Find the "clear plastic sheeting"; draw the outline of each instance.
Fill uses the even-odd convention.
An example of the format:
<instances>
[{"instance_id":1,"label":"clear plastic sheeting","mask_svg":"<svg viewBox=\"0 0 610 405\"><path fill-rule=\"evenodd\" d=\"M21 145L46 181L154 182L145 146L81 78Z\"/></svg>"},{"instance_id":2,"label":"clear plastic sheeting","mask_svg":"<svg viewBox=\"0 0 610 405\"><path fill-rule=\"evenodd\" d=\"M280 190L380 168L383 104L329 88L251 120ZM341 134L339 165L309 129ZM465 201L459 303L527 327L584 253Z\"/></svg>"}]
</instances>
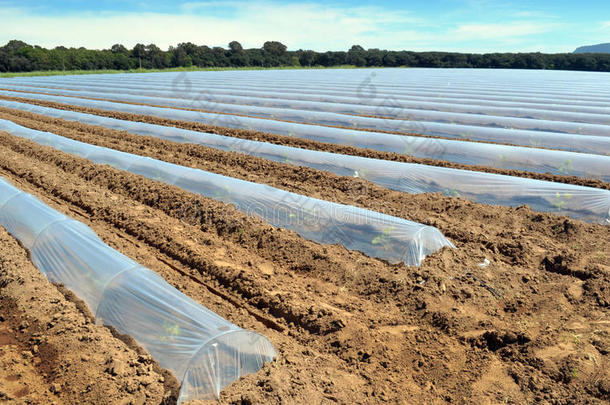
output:
<instances>
[{"instance_id":1,"label":"clear plastic sheeting","mask_svg":"<svg viewBox=\"0 0 610 405\"><path fill-rule=\"evenodd\" d=\"M492 166L497 168L522 170L541 173L549 173L599 179L610 182L610 156L605 156L571 152L490 144L440 140L434 140L429 146L433 147L438 141L438 149L432 149L436 158L463 164ZM139 122L122 120L72 111L57 109L0 99L0 107L4 107L26 111L47 116L141 134L179 142L196 143L224 150L233 150L277 160L273 156L277 155L289 161L299 161L301 154L309 155L309 151L277 145L271 146L265 143L219 135ZM329 154L340 163L349 158ZM425 155L420 148L414 148L414 155Z\"/></svg>"},{"instance_id":2,"label":"clear plastic sheeting","mask_svg":"<svg viewBox=\"0 0 610 405\"><path fill-rule=\"evenodd\" d=\"M538 111L558 111L604 115L610 114L610 104L598 103L591 105L582 104L577 100L538 99L525 97L521 100L505 101L491 97L487 99L464 95L459 98L459 104L452 101L451 94L426 96L411 91L408 96L402 95L389 98L370 98L358 97L358 92L345 94L333 92L326 94L311 94L300 92L262 88L239 86L206 82L197 87L190 85L191 79L185 75L181 78L176 76L177 82L173 83L139 81L103 81L100 76L89 75L86 81L81 78L78 82L57 80L35 80L41 78L30 78L23 80L16 78L1 83L52 88L81 89L88 89L106 92L122 89L129 94L138 94L142 91L147 95L162 95L157 90L168 92L173 97L189 98L199 104L216 101L243 104L282 107L288 102L302 101L324 103L324 106L339 104L339 113L344 105L350 108L357 106L376 107L375 116L387 111L398 110L403 107L442 111L476 113L512 116L511 109L523 109L525 117L530 117ZM535 118L551 119L551 116L543 116ZM315 110L312 104L303 105ZM488 107L488 110L479 110L483 107ZM183 89L181 84L188 84ZM335 111L324 108L324 111ZM330 92L325 87L325 93Z\"/></svg>"},{"instance_id":3,"label":"clear plastic sheeting","mask_svg":"<svg viewBox=\"0 0 610 405\"><path fill-rule=\"evenodd\" d=\"M152 355L162 367L169 369L182 383L178 401L216 399L223 388L242 376L259 370L265 362L271 361L278 355L269 341L260 334L240 328L202 306L170 285L158 275L104 244L89 227L54 210L0 178L0 224L30 251L33 263L52 282L63 284L86 302L96 317L96 323L112 326L122 333L130 335Z\"/></svg>"},{"instance_id":4,"label":"clear plastic sheeting","mask_svg":"<svg viewBox=\"0 0 610 405\"><path fill-rule=\"evenodd\" d=\"M408 265L420 265L424 258L445 246L454 247L436 228L361 208L334 203L289 192L258 183L254 183L118 151L76 141L50 133L25 128L5 120L0 120L0 130L69 153L89 159L96 163L107 164L152 179L175 185L187 191L232 204L242 212L260 217L272 225L292 230L307 239L324 244L340 244L349 249L360 251L370 256L386 260L392 263L404 262Z\"/></svg>"},{"instance_id":5,"label":"clear plastic sheeting","mask_svg":"<svg viewBox=\"0 0 610 405\"><path fill-rule=\"evenodd\" d=\"M606 190L496 174L375 159L309 150L175 128L136 122L118 120L74 112L55 110L70 115L60 117L157 137L175 142L199 144L226 151L234 151L278 162L304 166L327 171L343 176L354 176L368 180L387 188L408 193L440 192L448 196L460 197L484 204L512 206L529 205L533 210L563 215L589 222L610 224L610 191ZM89 153L88 158L94 161L105 162L117 168L126 169L134 173L153 176L157 162L150 160L141 160L131 163L129 154L100 148ZM166 170L168 177L175 185L184 172L169 165ZM599 167L606 170L602 178L606 180L610 179L610 164ZM44 113L45 107L37 107L34 112ZM220 191L214 189L207 192L220 196ZM598 156L601 160L610 158ZM48 143L39 138L38 142ZM185 187L194 188L183 183Z\"/></svg>"},{"instance_id":6,"label":"clear plastic sheeting","mask_svg":"<svg viewBox=\"0 0 610 405\"><path fill-rule=\"evenodd\" d=\"M14 92L0 90L0 95L46 101L116 112L145 115L175 120L187 121L238 129L246 129L318 141L359 147L423 157L453 161L451 155L462 155L461 148L468 148L468 154L476 148L483 148L482 143L470 143L462 141L383 133L271 120L259 118L148 106L43 94ZM410 123L416 126L415 131L428 134L489 142L496 142L530 146L543 146L547 148L602 155L610 155L610 136L579 135L537 131L457 125L445 123L421 123ZM503 160L511 161L502 153L493 153L494 149L488 149L485 153L500 160L489 165L498 168Z\"/></svg>"},{"instance_id":7,"label":"clear plastic sheeting","mask_svg":"<svg viewBox=\"0 0 610 405\"><path fill-rule=\"evenodd\" d=\"M132 74L36 77L6 79L7 83L50 86L96 84L111 86L143 85L152 88L189 89L199 93L209 93L218 88L226 89L281 93L287 95L319 95L330 94L357 97L375 105L383 99L409 99L413 97L424 97L428 100L436 98L459 103L477 101L522 101L544 105L545 110L551 104L561 104L609 107L608 98L610 94L608 83L609 74L601 72L550 71L495 69L428 69L424 68L374 69L361 69L237 71L196 72L171 72L140 74L136 77Z\"/></svg>"},{"instance_id":8,"label":"clear plastic sheeting","mask_svg":"<svg viewBox=\"0 0 610 405\"><path fill-rule=\"evenodd\" d=\"M198 91L151 85L139 85L115 83L101 84L85 82L85 84L38 84L27 82L21 85L28 87L28 91L39 91L36 89L56 89L92 91L101 93L100 98L105 93L119 93L157 97L178 98L189 101L189 107L205 109L207 105L214 103L237 104L264 107L290 108L314 111L322 111L346 114L376 116L392 118L406 118L409 114L403 114L403 108L413 109L524 118L531 118L547 120L591 123L609 125L610 121L610 108L585 106L553 105L541 106L533 103L499 102L495 105L481 99L474 104L455 104L445 101L434 101L415 96L405 99L391 101L381 100L378 105L370 105L357 97L340 96L296 95L273 92L243 90L236 92L229 89L213 87L206 87L207 92L202 95ZM9 88L12 83L3 85Z\"/></svg>"},{"instance_id":9,"label":"clear plastic sheeting","mask_svg":"<svg viewBox=\"0 0 610 405\"><path fill-rule=\"evenodd\" d=\"M59 89L37 88L4 84L3 86L13 90L76 97L94 98L117 101L179 108L202 109L207 111L228 114L240 114L257 117L297 122L354 128L364 128L374 130L406 133L419 132L429 135L439 135L434 129L434 124L444 123L454 126L473 126L510 129L604 136L610 136L610 126L586 122L592 118L583 113L570 113L579 117L579 122L557 121L542 119L511 117L473 113L467 113L401 108L395 119L373 118L318 110L312 111L294 108L280 108L220 103L214 101L200 104L188 99L135 95L118 92L110 93Z\"/></svg>"}]
</instances>

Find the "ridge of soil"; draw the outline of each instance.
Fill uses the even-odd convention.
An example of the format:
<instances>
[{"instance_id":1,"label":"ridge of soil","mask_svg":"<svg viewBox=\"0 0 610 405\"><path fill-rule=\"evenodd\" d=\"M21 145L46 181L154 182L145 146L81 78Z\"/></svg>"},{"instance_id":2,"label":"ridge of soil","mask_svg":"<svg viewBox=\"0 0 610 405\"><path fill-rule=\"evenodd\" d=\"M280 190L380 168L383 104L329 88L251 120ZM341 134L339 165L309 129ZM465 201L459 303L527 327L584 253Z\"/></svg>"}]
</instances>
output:
<instances>
[{"instance_id":1,"label":"ridge of soil","mask_svg":"<svg viewBox=\"0 0 610 405\"><path fill-rule=\"evenodd\" d=\"M177 383L171 374L159 368L148 354L138 352L114 337L106 327L95 325L86 305L74 301L72 296L61 287L51 284L29 260L27 251L1 227L0 230L0 368L0 401L16 403L69 403L92 404L141 403L167 404L176 403Z\"/></svg>"},{"instance_id":2,"label":"ridge of soil","mask_svg":"<svg viewBox=\"0 0 610 405\"><path fill-rule=\"evenodd\" d=\"M446 248L428 257L420 268L389 264L334 245L320 245L236 211L233 207L170 186L82 159L0 132L0 174L53 207L86 223L113 247L156 271L187 295L240 326L264 333L280 352L279 359L223 390L221 403L278 403L327 402L352 403L480 403L603 403L610 400L609 372L610 332L610 235L607 227L583 223L555 215L535 213L527 208L492 207L434 194L410 195L392 192L352 178L329 177L335 201L354 204L408 218L425 218L428 224L439 227L459 248ZM273 165L278 172L264 176L263 161L228 154L218 156L248 165L260 179L290 184L293 168ZM212 150L196 149L201 156L189 154L179 146L172 147L173 158L229 169L213 160ZM166 145L150 139L127 137L116 144L153 154ZM302 193L315 196L324 192L315 187L315 181L325 181L314 172L303 171ZM85 139L90 128L76 129L49 122L44 124ZM103 133L91 131L90 142Z\"/></svg>"},{"instance_id":3,"label":"ridge of soil","mask_svg":"<svg viewBox=\"0 0 610 405\"><path fill-rule=\"evenodd\" d=\"M104 101L120 104L136 105L178 110L198 112L220 115L224 115L282 122L342 129L355 130L366 132L382 133L406 136L411 136L434 139L456 140L474 143L488 143L511 146L517 146L527 148L552 150L554 149L538 145L517 145L506 142L490 141L471 139L465 137L459 138L446 136L426 134L412 131L395 131L363 127L335 125L318 123L313 123L306 121L295 121L284 119L238 113L217 111L198 108L181 107L159 104L140 103L128 101L94 97L85 97L46 93L33 91L7 89L0 87L0 90L10 91L18 93L49 95L60 97L76 97L83 100ZM399 121L409 119L399 118L382 117L373 115L360 115L356 114L336 113L341 115ZM0 96L2 98L19 100L19 98L8 96ZM189 100L195 103L200 100ZM40 102L47 102L49 101L37 100Z\"/></svg>"},{"instance_id":4,"label":"ridge of soil","mask_svg":"<svg viewBox=\"0 0 610 405\"><path fill-rule=\"evenodd\" d=\"M124 120L148 123L222 135L233 137L307 149L385 160L409 163L415 163L433 166L484 172L570 184L606 189L610 189L610 183L599 179L547 173L539 173L520 170L494 168L489 166L460 164L443 160L427 158L419 158L399 153L377 151L372 149L341 145L261 132L252 130L233 129L192 122L167 119L151 116L123 113L37 100L4 96L0 95L0 99L10 100L59 109L76 111L95 115ZM0 107L0 111L8 112L14 116L29 117L38 115L22 111ZM69 125L70 120L64 125Z\"/></svg>"}]
</instances>

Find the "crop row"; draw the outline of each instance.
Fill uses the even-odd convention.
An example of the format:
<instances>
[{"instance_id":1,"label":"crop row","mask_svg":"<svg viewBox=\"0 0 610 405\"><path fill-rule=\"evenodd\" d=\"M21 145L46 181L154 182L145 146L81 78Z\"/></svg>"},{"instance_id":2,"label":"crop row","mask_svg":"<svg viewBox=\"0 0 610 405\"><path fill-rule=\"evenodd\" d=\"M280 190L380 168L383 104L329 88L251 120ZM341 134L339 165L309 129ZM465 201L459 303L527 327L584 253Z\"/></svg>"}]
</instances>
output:
<instances>
[{"instance_id":1,"label":"crop row","mask_svg":"<svg viewBox=\"0 0 610 405\"><path fill-rule=\"evenodd\" d=\"M56 109L22 103L0 100L0 106L21 110L52 117L155 137L176 142L198 144L226 151L234 151L279 162L310 167L315 169L329 171L342 176L354 176L368 180L390 189L410 193L442 192L446 195L462 197L479 203L510 206L528 205L536 211L556 213L591 222L610 223L610 191L606 190L496 174L375 159L317 151L171 127L132 121L128 121L72 111ZM592 162L574 160L569 163L586 168L583 175L597 170L601 171L610 167L610 157L584 155ZM587 166L587 162L592 163L598 158L599 167ZM606 174L600 177L610 182L610 172L606 169ZM540 150L549 153L570 153Z\"/></svg>"},{"instance_id":2,"label":"crop row","mask_svg":"<svg viewBox=\"0 0 610 405\"><path fill-rule=\"evenodd\" d=\"M242 329L199 304L170 285L160 276L103 243L93 231L82 223L64 215L0 178L0 224L30 251L32 263L52 282L63 284L84 301L95 316L97 323L114 327L121 333L129 334L141 345L165 368L170 369L181 383L179 402L198 399L217 399L221 389L246 374L258 371L264 362L271 361L278 355L271 343L260 334Z\"/></svg>"}]
</instances>

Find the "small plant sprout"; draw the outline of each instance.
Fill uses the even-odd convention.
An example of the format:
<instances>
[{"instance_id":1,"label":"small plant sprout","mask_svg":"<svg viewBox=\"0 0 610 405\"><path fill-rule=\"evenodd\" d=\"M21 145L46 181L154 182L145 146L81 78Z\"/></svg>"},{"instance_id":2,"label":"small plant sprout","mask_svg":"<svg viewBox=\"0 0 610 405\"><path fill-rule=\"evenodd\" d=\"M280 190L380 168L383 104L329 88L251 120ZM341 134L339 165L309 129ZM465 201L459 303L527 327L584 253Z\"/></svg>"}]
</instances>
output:
<instances>
[{"instance_id":1,"label":"small plant sprout","mask_svg":"<svg viewBox=\"0 0 610 405\"><path fill-rule=\"evenodd\" d=\"M572 198L572 194L568 193L563 193L557 192L552 202L553 205L560 211L564 208L568 201Z\"/></svg>"},{"instance_id":2,"label":"small plant sprout","mask_svg":"<svg viewBox=\"0 0 610 405\"><path fill-rule=\"evenodd\" d=\"M540 140L532 138L529 139L529 144L532 146L534 146L538 147L542 145L542 142Z\"/></svg>"},{"instance_id":3,"label":"small plant sprout","mask_svg":"<svg viewBox=\"0 0 610 405\"><path fill-rule=\"evenodd\" d=\"M572 160L570 159L568 159L562 163L558 168L558 171L563 174L569 174L573 169Z\"/></svg>"},{"instance_id":4,"label":"small plant sprout","mask_svg":"<svg viewBox=\"0 0 610 405\"><path fill-rule=\"evenodd\" d=\"M165 342L167 341L171 341L175 340L176 337L180 335L180 328L178 324L173 324L169 322L165 321L164 320L162 327L164 331L164 334L160 336L159 337L160 340Z\"/></svg>"},{"instance_id":5,"label":"small plant sprout","mask_svg":"<svg viewBox=\"0 0 610 405\"><path fill-rule=\"evenodd\" d=\"M214 198L220 200L225 200L230 195L232 191L230 186L224 185L223 187L222 185L222 190L216 190L214 194Z\"/></svg>"},{"instance_id":6,"label":"small plant sprout","mask_svg":"<svg viewBox=\"0 0 610 405\"><path fill-rule=\"evenodd\" d=\"M453 197L460 197L460 194L457 189L445 189L444 192L445 195Z\"/></svg>"},{"instance_id":7,"label":"small plant sprout","mask_svg":"<svg viewBox=\"0 0 610 405\"><path fill-rule=\"evenodd\" d=\"M390 239L390 233L396 228L393 226L390 227L382 229L384 230L380 234L374 237L371 241L373 245L381 245L384 249L388 249L391 242Z\"/></svg>"}]
</instances>

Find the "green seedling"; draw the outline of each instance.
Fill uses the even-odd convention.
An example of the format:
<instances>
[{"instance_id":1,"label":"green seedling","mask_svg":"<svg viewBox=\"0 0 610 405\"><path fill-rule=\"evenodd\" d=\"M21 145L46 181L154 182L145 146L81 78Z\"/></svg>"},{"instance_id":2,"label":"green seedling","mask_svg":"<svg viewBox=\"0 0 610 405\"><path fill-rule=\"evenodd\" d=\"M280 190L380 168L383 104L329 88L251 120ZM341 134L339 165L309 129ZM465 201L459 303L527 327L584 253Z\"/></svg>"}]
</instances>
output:
<instances>
[{"instance_id":1,"label":"green seedling","mask_svg":"<svg viewBox=\"0 0 610 405\"><path fill-rule=\"evenodd\" d=\"M354 172L354 177L366 179L370 171L368 169L360 168L360 169Z\"/></svg>"},{"instance_id":2,"label":"green seedling","mask_svg":"<svg viewBox=\"0 0 610 405\"><path fill-rule=\"evenodd\" d=\"M460 195L457 189L446 189L444 193L445 195L455 197L459 197Z\"/></svg>"},{"instance_id":3,"label":"green seedling","mask_svg":"<svg viewBox=\"0 0 610 405\"><path fill-rule=\"evenodd\" d=\"M552 203L560 212L563 208L567 204L568 200L572 198L572 194L568 193L561 193L557 192L553 201L552 202Z\"/></svg>"},{"instance_id":4,"label":"green seedling","mask_svg":"<svg viewBox=\"0 0 610 405\"><path fill-rule=\"evenodd\" d=\"M578 344L582 343L582 336L577 334L572 334L572 338L573 342L575 345L580 345Z\"/></svg>"},{"instance_id":5,"label":"green seedling","mask_svg":"<svg viewBox=\"0 0 610 405\"><path fill-rule=\"evenodd\" d=\"M232 191L230 187L228 186L222 186L223 190L216 190L214 193L214 199L220 200L223 201L228 198Z\"/></svg>"},{"instance_id":6,"label":"green seedling","mask_svg":"<svg viewBox=\"0 0 610 405\"><path fill-rule=\"evenodd\" d=\"M558 168L558 171L563 174L569 174L573 169L572 160L570 159L568 159L562 163Z\"/></svg>"},{"instance_id":7,"label":"green seedling","mask_svg":"<svg viewBox=\"0 0 610 405\"><path fill-rule=\"evenodd\" d=\"M381 245L384 249L388 249L391 242L390 235L390 234L395 228L396 227L392 226L391 227L383 229L382 233L373 238L371 242L372 242L373 245Z\"/></svg>"},{"instance_id":8,"label":"green seedling","mask_svg":"<svg viewBox=\"0 0 610 405\"><path fill-rule=\"evenodd\" d=\"M165 321L164 321L162 326L164 331L164 334L160 336L159 337L160 340L165 342L168 341L173 341L176 337L180 335L180 328L178 324L173 324L169 322Z\"/></svg>"}]
</instances>

